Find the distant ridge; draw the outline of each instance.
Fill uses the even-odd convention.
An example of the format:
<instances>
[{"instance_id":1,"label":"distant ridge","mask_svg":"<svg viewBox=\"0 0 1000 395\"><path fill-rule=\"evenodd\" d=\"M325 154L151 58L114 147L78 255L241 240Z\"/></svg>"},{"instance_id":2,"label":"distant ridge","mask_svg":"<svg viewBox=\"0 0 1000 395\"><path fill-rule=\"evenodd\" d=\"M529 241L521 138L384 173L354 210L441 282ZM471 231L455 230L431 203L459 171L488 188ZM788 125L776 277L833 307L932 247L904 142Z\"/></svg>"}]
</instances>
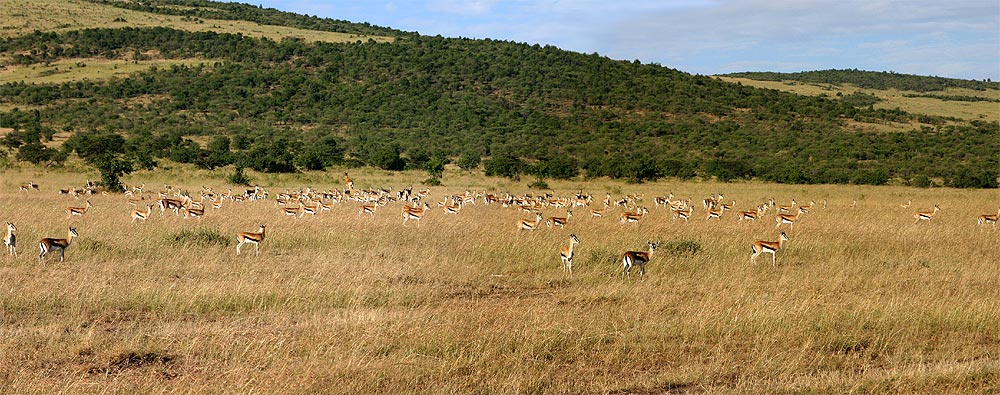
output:
<instances>
[{"instance_id":1,"label":"distant ridge","mask_svg":"<svg viewBox=\"0 0 1000 395\"><path fill-rule=\"evenodd\" d=\"M874 89L893 89L915 91L919 92L940 91L949 88L964 88L978 90L1000 90L1000 82L969 80L929 76L922 76L896 73L892 72L866 71L854 69L826 70L787 73L771 72L740 72L721 75L726 77L743 78L764 81L795 81L817 83L842 84L851 84L861 88Z\"/></svg>"}]
</instances>

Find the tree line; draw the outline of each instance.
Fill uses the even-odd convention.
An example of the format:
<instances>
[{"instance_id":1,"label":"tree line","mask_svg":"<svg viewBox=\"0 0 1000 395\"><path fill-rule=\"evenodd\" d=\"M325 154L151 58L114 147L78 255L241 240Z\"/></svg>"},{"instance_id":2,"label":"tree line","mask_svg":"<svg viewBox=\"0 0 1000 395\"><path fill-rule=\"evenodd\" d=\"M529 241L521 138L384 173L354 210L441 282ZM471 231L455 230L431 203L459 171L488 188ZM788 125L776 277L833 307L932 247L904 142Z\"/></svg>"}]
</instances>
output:
<instances>
[{"instance_id":1,"label":"tree line","mask_svg":"<svg viewBox=\"0 0 1000 395\"><path fill-rule=\"evenodd\" d=\"M436 169L449 161L497 175L554 178L610 176L639 182L664 177L710 177L726 180L754 178L785 183L849 183L882 184L895 180L922 185L933 178L948 185L974 187L996 185L1000 128L995 122L958 124L952 119L911 114L898 110L859 108L840 101L748 87L651 64L613 60L594 54L579 54L552 47L493 40L456 39L411 35L390 43L310 43L207 32L188 32L164 28L126 28L31 34L0 41L0 52L15 54L11 61L40 67L57 59L99 57L137 60L151 51L166 59L211 58L201 65L158 67L122 78L38 85L27 81L0 85L0 102L12 107L40 106L32 111L12 110L0 114L0 127L16 129L0 142L25 160L57 163L71 153L84 157L73 139L111 138L127 152L121 159L146 168L160 157L209 168L227 166L273 172L321 169L333 165L368 165L388 169ZM847 122L908 122L918 119L932 125L904 133L857 132L844 129ZM58 151L41 144L59 130L77 134Z\"/></svg>"}]
</instances>

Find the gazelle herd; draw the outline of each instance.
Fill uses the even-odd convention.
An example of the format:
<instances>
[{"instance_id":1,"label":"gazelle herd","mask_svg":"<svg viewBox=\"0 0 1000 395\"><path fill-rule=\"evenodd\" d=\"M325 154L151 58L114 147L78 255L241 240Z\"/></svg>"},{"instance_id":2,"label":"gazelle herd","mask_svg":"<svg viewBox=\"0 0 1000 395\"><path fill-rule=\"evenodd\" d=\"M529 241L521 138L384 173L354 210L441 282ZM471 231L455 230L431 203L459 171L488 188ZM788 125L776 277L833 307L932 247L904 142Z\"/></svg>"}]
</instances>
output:
<instances>
[{"instance_id":1,"label":"gazelle herd","mask_svg":"<svg viewBox=\"0 0 1000 395\"><path fill-rule=\"evenodd\" d=\"M446 195L436 206L446 215L460 216L464 207L480 203L484 206L497 205L528 213L532 216L516 220L517 231L536 231L544 221L548 229L570 227L574 208L581 207L599 221L611 210L618 211L620 226L648 221L650 210L642 205L643 196L630 194L614 200L609 192L603 201L595 203L590 195L579 192L572 196L560 197L549 194L533 195L496 194L467 191L461 194ZM395 203L401 205L400 211L403 225L412 220L418 228L423 219L434 210L428 202L429 190L413 191L410 187L394 193L385 189L355 190L353 181L344 173L346 189L323 191L287 191L276 196L273 201L283 216L301 218L306 214L317 216L347 202L355 202L359 217L376 217L380 207ZM159 196L144 192L141 186L128 189L126 203L132 207L145 207L145 211L137 208L130 211L131 224L149 221L155 205L159 208L161 218L168 211L185 218L202 218L209 214L205 209L220 210L226 201L234 203L268 199L268 192L259 186L240 193L229 192L218 194L203 186L197 201L188 193L165 185ZM754 222L773 211L777 229L786 224L790 233L797 223L817 206L816 200L801 206L793 198L790 204L777 204L773 198L762 203L739 211L736 216L738 222ZM675 199L673 193L652 198L658 211L662 206L674 222L689 222L695 210L690 199ZM650 262L660 242L648 241L646 251L627 251L621 255L623 279L631 277L631 269L637 266L641 278L646 274L646 264ZM76 228L70 226L66 238L44 238L39 241L39 260L43 261L48 253L58 251L63 262L65 253L79 235ZM706 223L713 220L723 221L727 211L736 210L737 202L733 200L726 204L721 193L701 200ZM772 254L772 266L776 266L776 255L790 239L788 233L781 231L776 241L756 240L750 246L750 262L755 263L760 254ZM252 243L258 256L266 235L266 225L260 224L256 232L239 232L236 236L236 255L240 255L242 246ZM582 243L576 234L570 234L568 245L560 246L559 255L563 271L572 274L576 246ZM3 240L9 256L16 256L16 226L6 221L6 233ZM95 207L88 199L85 205L66 207L67 220L84 216ZM935 204L932 209L913 213L914 223L933 220L942 209ZM999 209L996 214L979 215L976 224L996 226L1000 213ZM566 215L543 217L542 212L546 209L562 210ZM21 185L21 191L30 193L39 190L37 184L29 183ZM899 208L908 208L914 203L909 200ZM823 199L821 208L827 208L827 201ZM856 199L850 208L858 206ZM597 203L599 208L590 208Z\"/></svg>"}]
</instances>

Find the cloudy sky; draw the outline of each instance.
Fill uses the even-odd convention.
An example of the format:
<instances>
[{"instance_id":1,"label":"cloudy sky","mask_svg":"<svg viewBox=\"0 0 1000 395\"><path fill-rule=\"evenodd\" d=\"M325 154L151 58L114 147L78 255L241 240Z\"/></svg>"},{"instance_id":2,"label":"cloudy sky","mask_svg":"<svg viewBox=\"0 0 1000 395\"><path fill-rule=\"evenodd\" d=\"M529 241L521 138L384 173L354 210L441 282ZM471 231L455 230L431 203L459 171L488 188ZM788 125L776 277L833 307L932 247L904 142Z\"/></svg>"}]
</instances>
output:
<instances>
[{"instance_id":1,"label":"cloudy sky","mask_svg":"<svg viewBox=\"0 0 1000 395\"><path fill-rule=\"evenodd\" d=\"M424 34L451 37L487 38L552 45L577 52L596 53L612 58L654 63L692 73L709 75L740 71L798 71L851 68L959 78L1000 80L1000 0L627 0L241 0L251 4L293 12L378 25Z\"/></svg>"}]
</instances>

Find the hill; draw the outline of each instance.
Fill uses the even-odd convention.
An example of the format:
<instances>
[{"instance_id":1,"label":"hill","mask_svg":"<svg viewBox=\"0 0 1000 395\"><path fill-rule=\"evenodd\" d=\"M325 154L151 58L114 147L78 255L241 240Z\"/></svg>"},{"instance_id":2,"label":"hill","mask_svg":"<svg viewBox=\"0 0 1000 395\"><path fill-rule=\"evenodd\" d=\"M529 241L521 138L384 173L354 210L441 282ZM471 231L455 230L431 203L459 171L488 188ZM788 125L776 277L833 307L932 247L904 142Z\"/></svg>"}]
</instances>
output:
<instances>
[{"instance_id":1,"label":"hill","mask_svg":"<svg viewBox=\"0 0 1000 395\"><path fill-rule=\"evenodd\" d=\"M88 12L131 12L125 19L189 18L196 27L185 25L60 29L8 36L0 45L6 75L29 68L51 76L86 67L100 59L123 63L151 62L149 67L121 76L46 83L6 79L0 90L0 127L9 130L3 142L23 160L57 163L71 154L96 160L95 147L126 147L125 160L151 168L160 157L210 168L232 164L269 172L320 169L333 164L370 165L386 169L418 168L463 157L473 164L484 157L487 173L511 175L533 173L539 177L610 176L638 181L660 177L752 178L789 183L911 183L919 185L995 186L1000 136L996 123L857 106L841 101L744 86L655 65L620 61L543 46L501 41L432 37L294 15L245 5L226 6L205 1L131 2L105 1L86 4ZM342 30L336 34L396 34L383 40L310 40L295 36L252 35L215 30L220 21L276 23L288 28ZM907 125L903 133L884 133L877 125ZM59 149L46 144L60 133L71 135ZM45 0L29 0L23 10L47 4Z\"/></svg>"}]
</instances>

